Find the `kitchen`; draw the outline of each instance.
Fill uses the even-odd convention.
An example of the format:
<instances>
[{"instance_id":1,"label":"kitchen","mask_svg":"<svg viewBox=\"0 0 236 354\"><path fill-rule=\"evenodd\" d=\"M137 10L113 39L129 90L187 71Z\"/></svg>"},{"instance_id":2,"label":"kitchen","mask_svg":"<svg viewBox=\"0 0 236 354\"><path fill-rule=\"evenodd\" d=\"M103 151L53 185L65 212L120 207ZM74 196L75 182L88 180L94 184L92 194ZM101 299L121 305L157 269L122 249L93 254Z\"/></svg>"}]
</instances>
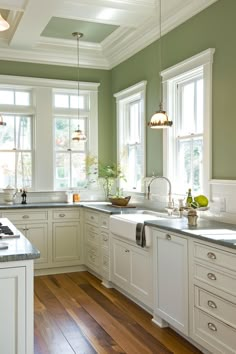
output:
<instances>
[{"instance_id":1,"label":"kitchen","mask_svg":"<svg viewBox=\"0 0 236 354\"><path fill-rule=\"evenodd\" d=\"M233 122L232 113L228 111L233 108L234 96L233 92L235 72L234 64L235 50L233 44L235 2L231 0L217 0L203 10L192 17L164 35L163 40L163 69L169 68L210 48L215 48L213 67L212 96L212 107L211 152L209 187L209 199L213 202L210 210L214 218L234 223L235 209L235 194L234 139ZM157 40L145 47L141 42L140 51L130 57L123 54L124 61L116 55L111 68L107 67L104 62L93 69L88 65L82 65L80 72L80 81L85 82L100 83L98 90L98 139L97 144L98 154L101 159L108 162L116 161L116 147L114 143L116 134L116 103L113 95L143 80L147 80L146 119L147 123L153 112L157 109L158 87L158 54ZM23 57L23 50L13 44L34 35L37 27L32 27L32 31L25 32L20 28L11 41L12 50L8 49L5 43L1 50L1 60L0 71L2 83L5 84L5 76L12 76L11 84L26 85L33 85L39 78L49 80L73 81L76 89L75 75L76 61L76 52L74 51L69 65L59 57L56 48L57 38L54 42L50 39L52 50L51 57L47 62L44 55L40 54L40 46L46 45L43 41L36 49L28 44L27 54ZM45 107L49 100L45 94L45 87L47 83L41 83L43 87L40 98L44 104L36 108L42 111L37 113L37 117L41 116L41 120L37 122L37 128L35 144L35 179L34 191L28 191L28 202L62 201L64 195L61 191L53 192L53 154L47 153L53 149L52 140L53 129L49 119L49 111ZM162 131L146 130L146 175L164 175L164 169L162 139ZM81 191L81 199L93 198L101 200L101 195L96 190L93 183L88 193ZM35 1L30 14L41 12ZM2 43L6 42L7 34L2 31ZM25 78L31 78L30 84ZM20 203L19 195L16 201ZM201 0L201 7L205 3ZM189 4L194 2L184 2ZM93 86L92 91L96 90Z\"/></svg>"}]
</instances>

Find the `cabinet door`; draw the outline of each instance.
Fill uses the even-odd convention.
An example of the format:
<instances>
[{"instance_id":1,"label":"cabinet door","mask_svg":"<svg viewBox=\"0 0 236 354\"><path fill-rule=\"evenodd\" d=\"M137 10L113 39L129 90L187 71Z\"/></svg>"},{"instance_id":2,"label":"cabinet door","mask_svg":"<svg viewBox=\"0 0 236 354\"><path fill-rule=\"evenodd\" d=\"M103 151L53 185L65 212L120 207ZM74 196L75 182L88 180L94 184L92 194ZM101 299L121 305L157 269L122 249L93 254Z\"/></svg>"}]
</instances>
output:
<instances>
[{"instance_id":1,"label":"cabinet door","mask_svg":"<svg viewBox=\"0 0 236 354\"><path fill-rule=\"evenodd\" d=\"M132 295L151 308L153 304L153 291L152 270L153 272L152 265L152 254L151 250L147 249L143 249L136 247L130 246L130 284Z\"/></svg>"},{"instance_id":2,"label":"cabinet door","mask_svg":"<svg viewBox=\"0 0 236 354\"><path fill-rule=\"evenodd\" d=\"M182 332L188 335L188 273L187 250L187 240L184 238L158 231L154 231L154 282L155 286L154 295L154 312L159 316L170 324L171 324Z\"/></svg>"},{"instance_id":3,"label":"cabinet door","mask_svg":"<svg viewBox=\"0 0 236 354\"><path fill-rule=\"evenodd\" d=\"M25 333L26 327L26 319L25 315L26 311L25 300L26 296L25 291L25 267L21 267L17 268L12 268L0 269L0 340L0 353L15 354L26 354L26 337Z\"/></svg>"},{"instance_id":4,"label":"cabinet door","mask_svg":"<svg viewBox=\"0 0 236 354\"><path fill-rule=\"evenodd\" d=\"M15 224L15 225L19 231L23 233L29 240L40 252L40 258L36 259L35 258L34 264L35 262L35 269L39 269L47 265L49 261L48 256L48 251L49 247L48 242L48 224L46 223L42 223L40 224L29 224L25 225L19 224Z\"/></svg>"},{"instance_id":5,"label":"cabinet door","mask_svg":"<svg viewBox=\"0 0 236 354\"><path fill-rule=\"evenodd\" d=\"M79 264L80 258L81 247L80 242L80 222L73 222L57 223L53 223L53 263L56 265L64 266L71 265L75 265Z\"/></svg>"},{"instance_id":6,"label":"cabinet door","mask_svg":"<svg viewBox=\"0 0 236 354\"><path fill-rule=\"evenodd\" d=\"M113 282L124 289L126 291L128 291L128 289L130 281L130 251L129 246L125 243L121 241L114 239L113 238L113 243L112 250L113 254L112 259L112 272L111 277Z\"/></svg>"}]
</instances>

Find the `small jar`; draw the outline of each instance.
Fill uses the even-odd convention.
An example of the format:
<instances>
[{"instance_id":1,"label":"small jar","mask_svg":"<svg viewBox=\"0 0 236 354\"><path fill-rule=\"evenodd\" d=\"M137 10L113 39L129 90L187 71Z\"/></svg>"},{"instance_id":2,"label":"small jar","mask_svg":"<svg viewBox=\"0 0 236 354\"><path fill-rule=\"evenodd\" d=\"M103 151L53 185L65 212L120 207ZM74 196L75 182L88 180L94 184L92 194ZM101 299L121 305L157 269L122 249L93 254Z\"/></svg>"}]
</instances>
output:
<instances>
[{"instance_id":1,"label":"small jar","mask_svg":"<svg viewBox=\"0 0 236 354\"><path fill-rule=\"evenodd\" d=\"M190 210L188 213L188 225L191 226L196 226L197 224L197 218L198 220L197 212L194 210Z\"/></svg>"},{"instance_id":2,"label":"small jar","mask_svg":"<svg viewBox=\"0 0 236 354\"><path fill-rule=\"evenodd\" d=\"M73 194L73 202L79 202L80 200L80 195L78 193L74 193L76 194Z\"/></svg>"}]
</instances>

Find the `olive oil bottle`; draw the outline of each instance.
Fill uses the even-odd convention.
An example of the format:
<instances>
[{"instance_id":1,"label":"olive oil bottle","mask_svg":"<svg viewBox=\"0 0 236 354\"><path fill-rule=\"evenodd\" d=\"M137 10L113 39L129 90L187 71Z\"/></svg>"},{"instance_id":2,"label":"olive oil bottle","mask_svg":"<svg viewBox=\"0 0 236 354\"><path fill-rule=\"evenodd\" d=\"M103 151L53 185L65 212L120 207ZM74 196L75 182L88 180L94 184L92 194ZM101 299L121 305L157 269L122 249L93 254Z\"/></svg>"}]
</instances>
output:
<instances>
[{"instance_id":1,"label":"olive oil bottle","mask_svg":"<svg viewBox=\"0 0 236 354\"><path fill-rule=\"evenodd\" d=\"M187 207L191 207L192 201L193 203L193 198L191 193L191 189L189 187L186 200L186 205Z\"/></svg>"}]
</instances>

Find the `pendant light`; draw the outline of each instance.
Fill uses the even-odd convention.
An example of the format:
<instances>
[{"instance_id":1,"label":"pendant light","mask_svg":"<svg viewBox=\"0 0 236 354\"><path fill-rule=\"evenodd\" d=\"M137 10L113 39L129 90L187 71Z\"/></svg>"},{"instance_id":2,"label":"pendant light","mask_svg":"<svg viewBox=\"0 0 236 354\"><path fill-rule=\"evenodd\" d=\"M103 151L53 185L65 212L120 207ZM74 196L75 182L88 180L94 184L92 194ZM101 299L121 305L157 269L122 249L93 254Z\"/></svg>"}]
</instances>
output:
<instances>
[{"instance_id":1,"label":"pendant light","mask_svg":"<svg viewBox=\"0 0 236 354\"><path fill-rule=\"evenodd\" d=\"M2 17L1 12L0 15L0 31L4 31L8 29L9 29L10 26L8 22Z\"/></svg>"},{"instance_id":2,"label":"pendant light","mask_svg":"<svg viewBox=\"0 0 236 354\"><path fill-rule=\"evenodd\" d=\"M161 73L162 69L162 45L161 18L161 12L162 14L161 5L161 0L159 2L159 30L160 35L159 42L159 51L160 71L160 98L159 111L155 112L152 116L150 121L148 124L149 127L153 129L161 129L166 128L172 126L173 122L168 120L167 112L163 110L163 86Z\"/></svg>"},{"instance_id":3,"label":"pendant light","mask_svg":"<svg viewBox=\"0 0 236 354\"><path fill-rule=\"evenodd\" d=\"M3 118L1 114L0 115L0 126L5 126L6 124L7 123L3 121Z\"/></svg>"},{"instance_id":4,"label":"pendant light","mask_svg":"<svg viewBox=\"0 0 236 354\"><path fill-rule=\"evenodd\" d=\"M77 40L77 78L78 84L77 89L78 89L77 93L78 97L78 124L79 122L80 115L79 100L79 95L80 91L79 82L79 39L83 37L83 33L77 32L73 32L72 34ZM87 139L86 135L83 132L80 128L79 123L78 125L78 129L75 130L72 139L74 141L84 141L84 143Z\"/></svg>"}]
</instances>

